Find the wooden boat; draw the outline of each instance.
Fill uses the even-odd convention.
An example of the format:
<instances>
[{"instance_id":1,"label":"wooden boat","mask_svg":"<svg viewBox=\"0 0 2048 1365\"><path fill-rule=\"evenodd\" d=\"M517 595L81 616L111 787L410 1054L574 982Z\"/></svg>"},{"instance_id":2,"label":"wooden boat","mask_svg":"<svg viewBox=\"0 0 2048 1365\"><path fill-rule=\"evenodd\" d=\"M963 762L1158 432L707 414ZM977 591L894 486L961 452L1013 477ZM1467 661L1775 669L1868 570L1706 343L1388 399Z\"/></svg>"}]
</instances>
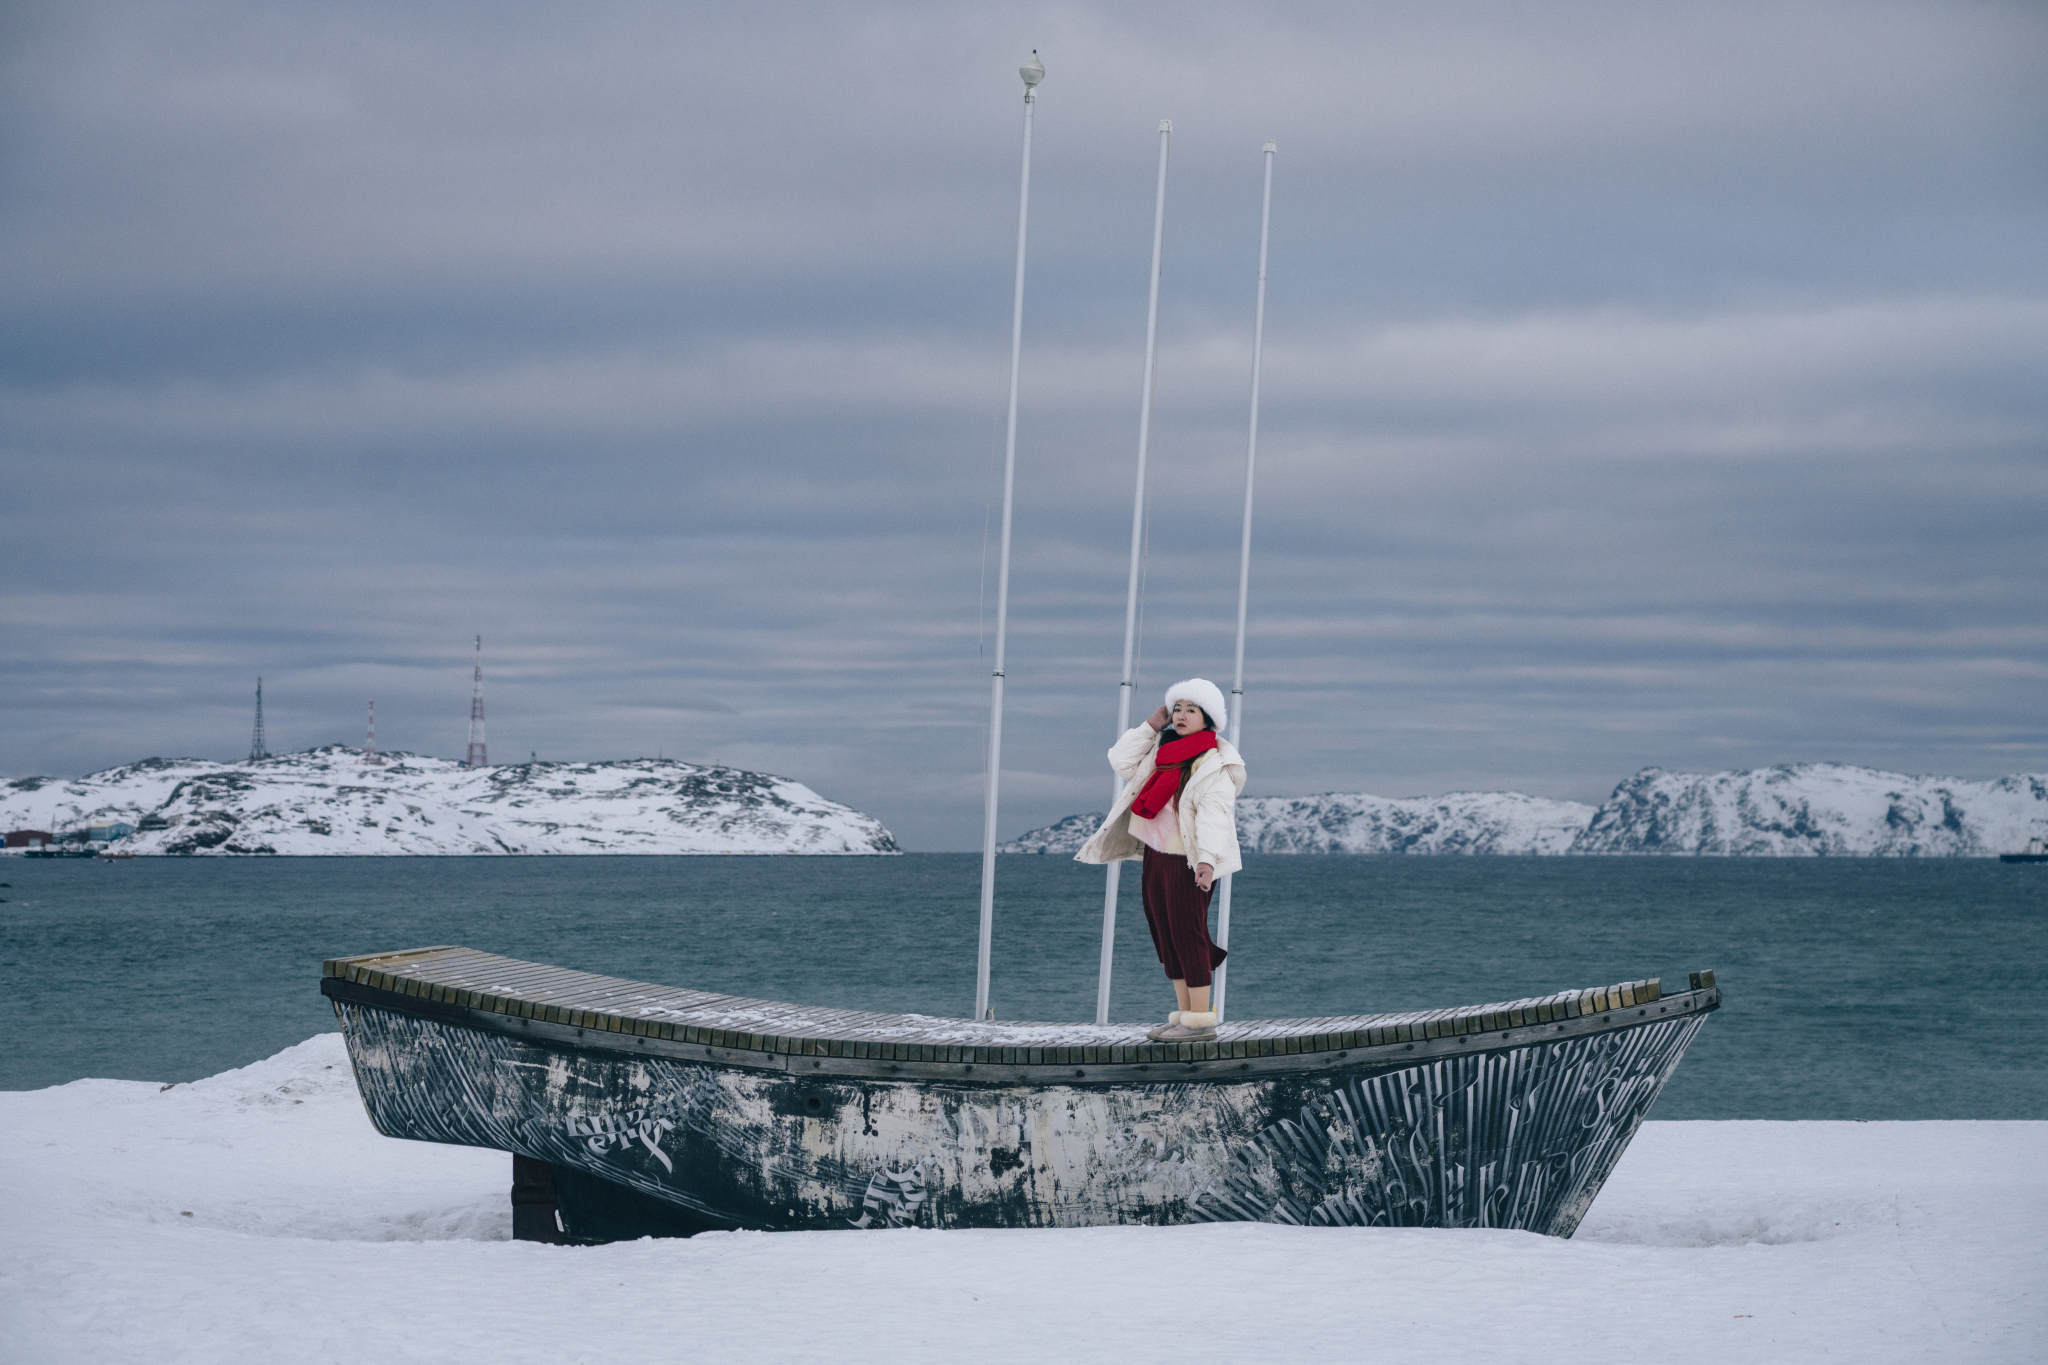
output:
<instances>
[{"instance_id":1,"label":"wooden boat","mask_svg":"<svg viewBox=\"0 0 2048 1365\"><path fill-rule=\"evenodd\" d=\"M642 984L447 946L328 960L323 975L371 1121L388 1136L499 1149L515 1154L515 1231L526 1238L590 1242L721 1229L1056 1227L1259 1220L1309 1225L1503 1227L1570 1236L1721 995L1710 971L1668 996L1657 979L1489 1005L1401 1014L1223 1023L1213 1044L1151 1044L1139 1026L1001 1023L822 1009Z\"/></svg>"},{"instance_id":2,"label":"wooden boat","mask_svg":"<svg viewBox=\"0 0 2048 1365\"><path fill-rule=\"evenodd\" d=\"M857 1013L670 989L448 947L330 960L321 983L343 1025L361 1093L375 1125L388 1135L513 1152L515 1235L547 1240L595 1241L716 1229L1063 1227L1254 1220L1320 1225L1520 1228L1569 1237L1721 995L1708 971L1669 997L1656 979L1497 1004L1405 1014L1223 1023L1214 1042L1154 1044L1138 1026L1107 1024L1118 868L1107 873L1096 1025L997 1023L988 1017L1032 108L1043 65L1035 55L1022 69L1025 119L990 702L975 1020ZM1130 723L1169 132L1163 121L1118 732ZM1266 144L1231 725L1242 716L1252 501L1274 144ZM1219 942L1228 947L1229 880L1219 886ZM1213 999L1222 1010L1227 978L1219 969Z\"/></svg>"}]
</instances>

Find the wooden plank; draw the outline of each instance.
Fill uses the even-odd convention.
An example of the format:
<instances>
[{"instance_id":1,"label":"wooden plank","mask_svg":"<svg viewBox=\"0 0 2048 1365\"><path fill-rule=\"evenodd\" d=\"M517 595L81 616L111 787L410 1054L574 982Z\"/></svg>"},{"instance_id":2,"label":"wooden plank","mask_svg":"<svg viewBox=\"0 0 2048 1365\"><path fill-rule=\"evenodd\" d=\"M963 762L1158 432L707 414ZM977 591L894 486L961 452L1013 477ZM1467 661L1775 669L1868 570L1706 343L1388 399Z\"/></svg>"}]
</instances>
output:
<instances>
[{"instance_id":1,"label":"wooden plank","mask_svg":"<svg viewBox=\"0 0 2048 1365\"><path fill-rule=\"evenodd\" d=\"M701 1040L708 1046L781 1055L845 1056L926 1063L979 1057L1012 1065L1073 1066L1115 1065L1119 1052L1164 1061L1181 1051L1137 1046L1131 1026L1034 1024L1030 1041L1007 1042L1002 1025L989 1026L986 1044L935 1040L936 1030L956 1031L965 1021L940 1021L859 1011L830 1010L662 986L507 958L457 946L323 960L323 973L408 997L626 1035ZM1434 1010L1236 1022L1225 1026L1217 1042L1192 1049L1210 1059L1291 1056L1413 1043L1542 1025L1662 999L1661 979L1646 979L1485 1005Z\"/></svg>"}]
</instances>

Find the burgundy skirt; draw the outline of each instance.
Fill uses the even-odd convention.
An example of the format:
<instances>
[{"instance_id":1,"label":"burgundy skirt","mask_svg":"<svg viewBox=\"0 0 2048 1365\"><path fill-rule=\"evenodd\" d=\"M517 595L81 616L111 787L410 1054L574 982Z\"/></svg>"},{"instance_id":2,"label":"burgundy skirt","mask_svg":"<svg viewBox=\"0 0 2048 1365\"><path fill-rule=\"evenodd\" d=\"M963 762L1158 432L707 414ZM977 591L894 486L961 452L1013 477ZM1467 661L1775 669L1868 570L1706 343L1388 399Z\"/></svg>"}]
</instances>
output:
<instances>
[{"instance_id":1,"label":"burgundy skirt","mask_svg":"<svg viewBox=\"0 0 2048 1365\"><path fill-rule=\"evenodd\" d=\"M1209 938L1208 917L1212 891L1202 891L1184 855L1163 854L1148 846L1144 850L1140 894L1155 949L1169 979L1183 981L1191 988L1211 986L1214 968L1223 962L1228 954Z\"/></svg>"}]
</instances>

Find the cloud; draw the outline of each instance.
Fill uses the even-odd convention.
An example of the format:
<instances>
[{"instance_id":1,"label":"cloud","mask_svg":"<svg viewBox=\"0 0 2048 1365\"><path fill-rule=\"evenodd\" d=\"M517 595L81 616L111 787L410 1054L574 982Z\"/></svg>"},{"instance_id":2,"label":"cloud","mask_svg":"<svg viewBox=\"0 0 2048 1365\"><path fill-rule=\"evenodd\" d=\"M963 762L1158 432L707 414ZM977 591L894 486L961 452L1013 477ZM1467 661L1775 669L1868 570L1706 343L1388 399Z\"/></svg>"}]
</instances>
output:
<instances>
[{"instance_id":1,"label":"cloud","mask_svg":"<svg viewBox=\"0 0 2048 1365\"><path fill-rule=\"evenodd\" d=\"M0 59L0 373L0 770L76 772L160 751L233 756L260 671L276 748L354 739L373 694L387 746L459 754L466 730L470 636L483 632L494 751L576 757L662 752L779 770L882 817L913 848L974 842L994 595L987 534L1005 374L1020 52L1038 46L1052 69L1038 113L1012 612L1006 831L1097 804L1117 686L1157 118L1175 119L1141 689L1229 665L1261 140L1280 140L1246 717L1259 791L1503 787L1595 799L1629 770L1830 758L1973 775L2048 765L2039 713L2048 315L2038 9L1992 5L1286 7L528 6L78 5L21 20Z\"/></svg>"}]
</instances>

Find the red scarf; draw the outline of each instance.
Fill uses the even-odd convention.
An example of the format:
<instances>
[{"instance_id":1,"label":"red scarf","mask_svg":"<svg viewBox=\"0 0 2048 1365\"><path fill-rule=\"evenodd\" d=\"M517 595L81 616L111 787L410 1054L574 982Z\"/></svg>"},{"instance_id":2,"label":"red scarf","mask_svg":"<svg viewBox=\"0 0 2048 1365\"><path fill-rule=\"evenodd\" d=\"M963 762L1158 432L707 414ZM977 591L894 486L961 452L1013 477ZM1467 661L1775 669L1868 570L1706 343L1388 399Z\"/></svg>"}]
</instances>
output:
<instances>
[{"instance_id":1,"label":"red scarf","mask_svg":"<svg viewBox=\"0 0 2048 1365\"><path fill-rule=\"evenodd\" d=\"M1144 820L1154 818L1174 800L1182 784L1182 775L1179 765L1219 746L1219 737L1214 730L1206 730L1159 745L1155 758L1155 770L1132 803L1131 812Z\"/></svg>"}]
</instances>

